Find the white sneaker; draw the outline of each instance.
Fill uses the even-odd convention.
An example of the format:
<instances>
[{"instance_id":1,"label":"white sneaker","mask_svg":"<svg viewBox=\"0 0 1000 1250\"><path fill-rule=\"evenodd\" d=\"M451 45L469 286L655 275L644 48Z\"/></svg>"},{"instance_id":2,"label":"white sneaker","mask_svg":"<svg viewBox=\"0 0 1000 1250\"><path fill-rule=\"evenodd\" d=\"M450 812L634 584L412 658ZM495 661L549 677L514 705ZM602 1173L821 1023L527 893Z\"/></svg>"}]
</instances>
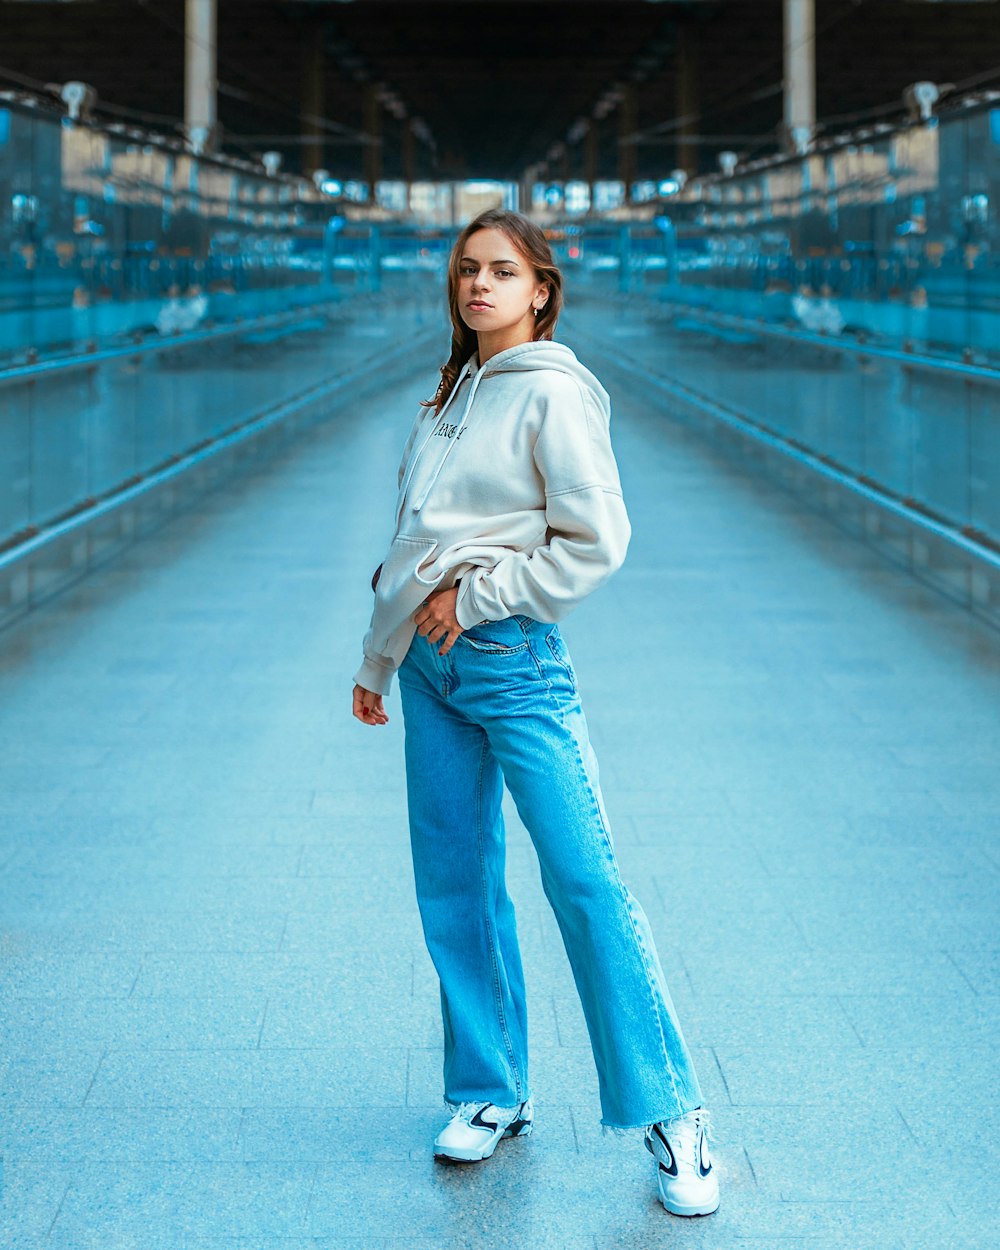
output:
<instances>
[{"instance_id":1,"label":"white sneaker","mask_svg":"<svg viewBox=\"0 0 1000 1250\"><path fill-rule=\"evenodd\" d=\"M503 1110L490 1103L462 1103L450 1121L440 1132L434 1142L434 1156L443 1160L467 1162L484 1160L492 1155L501 1138L530 1135L534 1115L530 1097L514 1110Z\"/></svg>"},{"instance_id":2,"label":"white sneaker","mask_svg":"<svg viewBox=\"0 0 1000 1250\"><path fill-rule=\"evenodd\" d=\"M698 1108L683 1115L654 1125L646 1129L645 1144L657 1161L657 1176L660 1201L669 1212L682 1216L708 1215L718 1208L720 1200L718 1182L707 1144L709 1112L704 1108Z\"/></svg>"}]
</instances>

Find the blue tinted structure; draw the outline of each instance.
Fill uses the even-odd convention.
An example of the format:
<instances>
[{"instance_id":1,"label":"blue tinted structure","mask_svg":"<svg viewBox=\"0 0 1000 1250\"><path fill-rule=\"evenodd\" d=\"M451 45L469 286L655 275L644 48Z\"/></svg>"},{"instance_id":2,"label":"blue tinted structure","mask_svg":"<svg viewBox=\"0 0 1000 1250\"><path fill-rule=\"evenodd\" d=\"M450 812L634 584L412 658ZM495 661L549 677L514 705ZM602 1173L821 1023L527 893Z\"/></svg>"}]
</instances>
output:
<instances>
[{"instance_id":1,"label":"blue tinted structure","mask_svg":"<svg viewBox=\"0 0 1000 1250\"><path fill-rule=\"evenodd\" d=\"M528 834L505 796L506 876L523 954L536 1128L478 1171L440 1173L429 1152L444 1121L439 980L424 947L410 860L399 700L388 699L389 725L372 731L350 718L351 679L371 605L370 576L386 547L400 443L418 400L427 396L445 339L440 330L393 383L344 404L334 418L222 484L89 578L0 632L0 1003L1 1243L23 1250L289 1250L474 1250L501 1227L508 1242L541 1250L648 1250L678 1234L657 1200L651 1158L640 1143L601 1137L599 1087L584 1016ZM995 1246L996 1106L997 753L1000 749L1000 671L996 632L891 567L744 463L693 437L626 362L597 361L591 342L649 343L638 318L621 338L605 305L576 303L562 333L612 391L615 447L635 534L623 569L560 626L574 660L621 872L646 913L713 1119L722 1201L705 1243L867 1250ZM388 341L407 330L387 316Z\"/></svg>"},{"instance_id":2,"label":"blue tinted structure","mask_svg":"<svg viewBox=\"0 0 1000 1250\"><path fill-rule=\"evenodd\" d=\"M135 131L65 123L44 105L8 99L0 121L0 1244L27 1250L470 1250L497 1241L534 1250L648 1250L689 1232L699 1244L829 1250L993 1250L1000 1242L996 1208L1000 689L994 557L1000 530L995 275L996 108L980 99L928 125L857 135L823 152L672 191L643 220L550 220L569 295L559 334L606 383L633 537L623 569L561 625L586 709L617 859L648 920L712 1117L723 1205L702 1229L680 1229L662 1209L642 1143L600 1136L600 1091L588 1029L530 838L505 794L505 879L523 953L535 1129L477 1172L439 1172L429 1153L443 1121L440 989L414 896L399 702L374 734L351 717L349 699L406 431L448 351L441 282L453 230L362 218L309 185L229 161L195 161L172 142ZM453 762L428 746L428 781ZM924 580L901 576L872 546Z\"/></svg>"},{"instance_id":3,"label":"blue tinted structure","mask_svg":"<svg viewBox=\"0 0 1000 1250\"><path fill-rule=\"evenodd\" d=\"M1000 555L1000 397L997 364L1000 321L995 172L997 106L984 95L964 99L928 122L870 128L826 143L810 156L757 162L732 176L662 182L663 197L638 220L552 219L550 231L572 296L618 302L654 336L657 359L645 362L672 396L671 410L715 429L722 422L799 459L793 473L819 502L833 498L814 470L853 488L856 501L838 511L854 531L991 619L996 615L994 568ZM0 174L9 208L0 222L0 400L7 416L0 429L0 546L8 551L161 472L164 467L302 394L324 374L319 357L294 378L279 369L265 379L243 367L326 322L345 295L371 297L391 283L391 299L437 305L453 228L415 228L398 214L368 221L301 178L267 177L247 162L195 159L176 142L126 128L73 123L37 103L11 99L3 110ZM9 612L34 598L32 589L4 582L0 598Z\"/></svg>"},{"instance_id":4,"label":"blue tinted structure","mask_svg":"<svg viewBox=\"0 0 1000 1250\"><path fill-rule=\"evenodd\" d=\"M905 348L995 363L1000 357L1000 224L990 205L998 196L995 132L999 110L988 93L961 101L938 118L899 127L884 123L824 142L808 157L769 158L742 167L733 175L698 178L680 193L660 199L643 227L587 229L578 266L592 272L610 266L623 290L646 290L662 299L780 324L785 322Z\"/></svg>"},{"instance_id":5,"label":"blue tinted structure","mask_svg":"<svg viewBox=\"0 0 1000 1250\"><path fill-rule=\"evenodd\" d=\"M210 482L266 430L268 439L328 410L332 393L358 383L358 361L388 344L355 334L356 300L374 316L381 279L379 226L347 219L327 197L303 179L268 177L248 162L196 159L174 141L122 126L73 123L39 101L8 99L0 112L0 441L0 621L15 616L114 552L146 526L159 523L197 480ZM417 300L401 324L419 332L425 304Z\"/></svg>"},{"instance_id":6,"label":"blue tinted structure","mask_svg":"<svg viewBox=\"0 0 1000 1250\"><path fill-rule=\"evenodd\" d=\"M731 177L703 178L662 202L649 224L581 225L560 244L568 272L622 312L623 328L643 326L634 359L665 383L672 412L709 426L743 430L742 454L785 453L779 471L824 508L829 502L849 528L922 577L993 620L1000 619L995 580L1000 554L1000 228L989 203L998 199L994 104L983 98L965 100L940 118L899 128L885 125L852 134L807 157L764 160Z\"/></svg>"}]
</instances>

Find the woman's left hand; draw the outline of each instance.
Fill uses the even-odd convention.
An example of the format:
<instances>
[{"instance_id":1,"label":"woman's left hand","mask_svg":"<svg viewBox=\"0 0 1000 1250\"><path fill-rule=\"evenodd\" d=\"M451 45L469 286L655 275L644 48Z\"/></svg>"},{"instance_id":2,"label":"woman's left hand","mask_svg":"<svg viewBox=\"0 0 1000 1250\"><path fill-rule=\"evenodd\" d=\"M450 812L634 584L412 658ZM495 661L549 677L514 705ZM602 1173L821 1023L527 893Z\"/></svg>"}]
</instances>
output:
<instances>
[{"instance_id":1,"label":"woman's left hand","mask_svg":"<svg viewBox=\"0 0 1000 1250\"><path fill-rule=\"evenodd\" d=\"M455 587L448 590L433 592L414 614L418 632L432 642L447 639L438 651L439 655L447 654L457 638L463 631L455 616L455 608L459 589Z\"/></svg>"}]
</instances>

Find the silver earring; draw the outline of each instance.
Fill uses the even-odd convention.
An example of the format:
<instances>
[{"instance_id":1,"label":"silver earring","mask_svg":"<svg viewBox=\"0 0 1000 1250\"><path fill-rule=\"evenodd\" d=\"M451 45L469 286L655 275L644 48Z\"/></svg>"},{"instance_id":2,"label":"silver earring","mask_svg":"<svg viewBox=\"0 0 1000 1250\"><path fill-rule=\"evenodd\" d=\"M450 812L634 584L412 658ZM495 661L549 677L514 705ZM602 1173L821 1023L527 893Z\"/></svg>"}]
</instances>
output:
<instances>
[{"instance_id":1,"label":"silver earring","mask_svg":"<svg viewBox=\"0 0 1000 1250\"><path fill-rule=\"evenodd\" d=\"M541 310L539 307L535 307L533 311L536 317L540 314Z\"/></svg>"}]
</instances>

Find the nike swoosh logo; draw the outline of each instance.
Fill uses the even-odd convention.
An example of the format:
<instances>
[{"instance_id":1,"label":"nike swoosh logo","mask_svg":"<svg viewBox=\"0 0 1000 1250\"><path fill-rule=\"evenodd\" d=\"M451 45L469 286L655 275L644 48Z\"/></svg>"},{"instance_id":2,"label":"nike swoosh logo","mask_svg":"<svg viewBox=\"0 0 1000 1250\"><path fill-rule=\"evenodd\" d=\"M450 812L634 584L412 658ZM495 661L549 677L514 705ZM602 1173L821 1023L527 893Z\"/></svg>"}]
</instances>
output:
<instances>
[{"instance_id":1,"label":"nike swoosh logo","mask_svg":"<svg viewBox=\"0 0 1000 1250\"><path fill-rule=\"evenodd\" d=\"M706 1148L704 1133L700 1136L699 1163L699 1172L702 1177L706 1176L712 1171L712 1162L707 1156L707 1146Z\"/></svg>"},{"instance_id":2,"label":"nike swoosh logo","mask_svg":"<svg viewBox=\"0 0 1000 1250\"><path fill-rule=\"evenodd\" d=\"M669 1166L658 1160L659 1166L661 1170L669 1175L677 1177L678 1173L677 1164L672 1150L669 1143L660 1127L657 1123L653 1129L660 1143L664 1149L670 1162Z\"/></svg>"},{"instance_id":3,"label":"nike swoosh logo","mask_svg":"<svg viewBox=\"0 0 1000 1250\"><path fill-rule=\"evenodd\" d=\"M492 1123L483 1119L482 1114L485 1108L480 1108L470 1120L470 1124L487 1129L492 1132L498 1128L498 1123Z\"/></svg>"}]
</instances>

